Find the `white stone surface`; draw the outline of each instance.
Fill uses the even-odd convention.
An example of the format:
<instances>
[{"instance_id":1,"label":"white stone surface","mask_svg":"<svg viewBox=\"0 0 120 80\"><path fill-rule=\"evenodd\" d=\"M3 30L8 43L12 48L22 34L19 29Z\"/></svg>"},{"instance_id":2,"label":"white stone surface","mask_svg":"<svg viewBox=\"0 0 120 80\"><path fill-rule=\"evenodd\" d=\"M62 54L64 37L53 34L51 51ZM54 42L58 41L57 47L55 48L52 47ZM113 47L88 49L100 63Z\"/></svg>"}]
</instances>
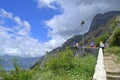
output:
<instances>
[{"instance_id":1,"label":"white stone surface","mask_svg":"<svg viewBox=\"0 0 120 80\"><path fill-rule=\"evenodd\" d=\"M93 80L107 80L106 75L105 66L104 65L104 61L102 49L101 47L99 50L97 62L95 69L94 75L93 76Z\"/></svg>"}]
</instances>

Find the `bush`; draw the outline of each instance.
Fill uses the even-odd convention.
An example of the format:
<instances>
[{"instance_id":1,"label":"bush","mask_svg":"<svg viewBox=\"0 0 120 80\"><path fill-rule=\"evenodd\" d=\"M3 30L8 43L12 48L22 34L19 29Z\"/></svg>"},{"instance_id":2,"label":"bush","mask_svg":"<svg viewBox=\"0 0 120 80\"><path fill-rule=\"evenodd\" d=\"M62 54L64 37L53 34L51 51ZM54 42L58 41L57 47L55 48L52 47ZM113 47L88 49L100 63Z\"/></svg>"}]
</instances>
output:
<instances>
[{"instance_id":1,"label":"bush","mask_svg":"<svg viewBox=\"0 0 120 80\"><path fill-rule=\"evenodd\" d=\"M47 62L45 67L40 69L37 72L36 70L36 74L32 77L32 80L81 80L79 79L84 80L92 80L92 79L94 72L96 62L96 58L92 56L82 56L74 57L73 51L69 48L66 48L64 51L57 53L57 57L54 57L49 60L49 62Z\"/></svg>"},{"instance_id":2,"label":"bush","mask_svg":"<svg viewBox=\"0 0 120 80\"><path fill-rule=\"evenodd\" d=\"M114 34L111 39L110 42L110 46L120 46L120 28L117 28L115 32L114 33Z\"/></svg>"},{"instance_id":3,"label":"bush","mask_svg":"<svg viewBox=\"0 0 120 80\"><path fill-rule=\"evenodd\" d=\"M66 48L64 51L60 52L57 53L57 57L50 59L50 61L46 63L46 67L52 69L53 70L62 69L67 70L73 68L73 56L74 58L73 52L70 48Z\"/></svg>"},{"instance_id":4,"label":"bush","mask_svg":"<svg viewBox=\"0 0 120 80\"><path fill-rule=\"evenodd\" d=\"M112 30L114 30L118 22L117 19L112 19L111 24L112 25L110 25Z\"/></svg>"},{"instance_id":5,"label":"bush","mask_svg":"<svg viewBox=\"0 0 120 80\"><path fill-rule=\"evenodd\" d=\"M105 34L101 36L96 39L95 43L98 48L100 41L104 42L109 38L110 34L108 33Z\"/></svg>"},{"instance_id":6,"label":"bush","mask_svg":"<svg viewBox=\"0 0 120 80\"><path fill-rule=\"evenodd\" d=\"M67 69L61 68L56 69L56 72L55 70L53 71L50 67L49 69L47 68L48 69L45 68L38 71L36 73L32 78L31 80L92 80L92 79L94 72L96 62L96 58L92 56L88 56L82 57L84 56L80 56L73 58L72 65L75 66L71 68L66 70Z\"/></svg>"}]
</instances>

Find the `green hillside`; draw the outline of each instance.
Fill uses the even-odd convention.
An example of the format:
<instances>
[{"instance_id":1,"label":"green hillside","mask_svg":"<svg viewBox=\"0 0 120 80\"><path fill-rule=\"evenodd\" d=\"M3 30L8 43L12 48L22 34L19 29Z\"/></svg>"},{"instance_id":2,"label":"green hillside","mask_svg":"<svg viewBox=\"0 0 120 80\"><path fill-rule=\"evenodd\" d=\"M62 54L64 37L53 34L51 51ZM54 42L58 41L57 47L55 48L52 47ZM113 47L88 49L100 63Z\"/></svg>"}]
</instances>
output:
<instances>
[{"instance_id":1,"label":"green hillside","mask_svg":"<svg viewBox=\"0 0 120 80\"><path fill-rule=\"evenodd\" d=\"M84 80L91 80L94 73L94 70L96 62L96 58L92 56L85 56L87 57L80 56L74 57L73 51L69 48L65 49L64 51L60 52L58 52L56 57L51 58L44 66L45 67L42 67L36 66L36 73L37 74L33 75L32 80L81 80L79 79Z\"/></svg>"}]
</instances>

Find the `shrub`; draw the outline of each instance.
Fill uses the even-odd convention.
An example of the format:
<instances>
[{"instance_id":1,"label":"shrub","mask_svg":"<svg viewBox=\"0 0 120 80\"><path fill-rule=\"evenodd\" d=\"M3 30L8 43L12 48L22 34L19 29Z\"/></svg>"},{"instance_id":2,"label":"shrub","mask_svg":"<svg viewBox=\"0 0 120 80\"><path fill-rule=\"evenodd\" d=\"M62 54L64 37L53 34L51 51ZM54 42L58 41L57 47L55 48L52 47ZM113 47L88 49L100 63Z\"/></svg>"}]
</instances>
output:
<instances>
[{"instance_id":1,"label":"shrub","mask_svg":"<svg viewBox=\"0 0 120 80\"><path fill-rule=\"evenodd\" d=\"M109 38L110 34L108 33L105 34L97 38L95 42L96 46L99 46L100 41L104 42Z\"/></svg>"},{"instance_id":2,"label":"shrub","mask_svg":"<svg viewBox=\"0 0 120 80\"><path fill-rule=\"evenodd\" d=\"M92 80L92 79L94 72L96 62L96 58L92 56L88 56L82 57L84 56L77 56L79 57L75 57L71 60L73 60L72 63L73 66L75 66L71 68L66 70L67 69L61 68L60 67L55 71L54 71L50 68L48 69L44 69L46 68L39 70L41 71L37 71L36 73L32 78L32 80Z\"/></svg>"},{"instance_id":3,"label":"shrub","mask_svg":"<svg viewBox=\"0 0 120 80\"><path fill-rule=\"evenodd\" d=\"M112 25L110 25L112 30L114 30L118 22L117 19L112 19L111 24Z\"/></svg>"},{"instance_id":4,"label":"shrub","mask_svg":"<svg viewBox=\"0 0 120 80\"><path fill-rule=\"evenodd\" d=\"M62 69L67 70L72 68L73 66L73 56L74 58L73 52L70 48L66 48L64 51L60 52L57 53L57 57L51 58L49 62L46 63L46 67L52 69L53 70Z\"/></svg>"},{"instance_id":5,"label":"shrub","mask_svg":"<svg viewBox=\"0 0 120 80\"><path fill-rule=\"evenodd\" d=\"M110 46L120 46L120 28L117 28L112 37L110 41Z\"/></svg>"}]
</instances>

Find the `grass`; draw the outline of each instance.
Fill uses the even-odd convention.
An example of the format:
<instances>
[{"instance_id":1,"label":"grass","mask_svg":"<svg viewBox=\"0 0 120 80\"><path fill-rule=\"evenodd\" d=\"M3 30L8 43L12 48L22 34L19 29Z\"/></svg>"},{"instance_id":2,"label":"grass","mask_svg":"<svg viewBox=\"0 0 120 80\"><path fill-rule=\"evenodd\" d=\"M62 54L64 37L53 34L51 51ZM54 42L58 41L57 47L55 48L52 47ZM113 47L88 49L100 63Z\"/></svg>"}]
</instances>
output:
<instances>
[{"instance_id":1,"label":"grass","mask_svg":"<svg viewBox=\"0 0 120 80\"><path fill-rule=\"evenodd\" d=\"M53 69L49 69L43 68L42 70L42 68L38 70L36 74L33 76L31 80L92 80L92 79L94 72L96 62L96 58L92 56L87 56L85 57L79 56L73 59L73 63L74 67L68 70L61 68L60 68L55 71L51 70Z\"/></svg>"},{"instance_id":2,"label":"grass","mask_svg":"<svg viewBox=\"0 0 120 80\"><path fill-rule=\"evenodd\" d=\"M18 72L17 74L16 71L12 71L6 72L8 71L2 72L0 72L0 76L3 78L5 79L3 80L30 80L33 74L34 74L33 70L27 70L29 71L25 70L20 70L19 74Z\"/></svg>"}]
</instances>

